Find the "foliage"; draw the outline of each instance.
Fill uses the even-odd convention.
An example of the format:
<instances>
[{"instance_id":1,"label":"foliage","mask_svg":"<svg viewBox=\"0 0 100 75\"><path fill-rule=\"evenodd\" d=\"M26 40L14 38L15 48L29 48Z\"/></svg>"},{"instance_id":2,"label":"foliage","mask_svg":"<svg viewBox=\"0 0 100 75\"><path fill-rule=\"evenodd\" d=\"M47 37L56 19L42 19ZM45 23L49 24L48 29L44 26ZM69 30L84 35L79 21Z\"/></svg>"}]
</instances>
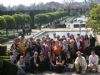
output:
<instances>
[{"instance_id":1,"label":"foliage","mask_svg":"<svg viewBox=\"0 0 100 75\"><path fill-rule=\"evenodd\" d=\"M6 23L5 19L1 16L0 17L0 29L4 29L6 24Z\"/></svg>"},{"instance_id":2,"label":"foliage","mask_svg":"<svg viewBox=\"0 0 100 75\"><path fill-rule=\"evenodd\" d=\"M35 23L39 25L44 24L55 21L56 20L66 15L66 12L62 11L63 12L53 12L40 14L35 15L34 19Z\"/></svg>"},{"instance_id":3,"label":"foliage","mask_svg":"<svg viewBox=\"0 0 100 75\"><path fill-rule=\"evenodd\" d=\"M1 61L3 61L3 65L1 66L3 66L1 71L1 75L17 75L18 67L14 64L4 59L0 60Z\"/></svg>"},{"instance_id":4,"label":"foliage","mask_svg":"<svg viewBox=\"0 0 100 75\"><path fill-rule=\"evenodd\" d=\"M8 46L4 46L0 45L0 56L2 56L6 55L7 47Z\"/></svg>"},{"instance_id":5,"label":"foliage","mask_svg":"<svg viewBox=\"0 0 100 75\"><path fill-rule=\"evenodd\" d=\"M93 29L93 31L97 32L97 34L100 30L100 4L99 4L97 5L96 5L91 9L90 14L89 21L88 19L87 25Z\"/></svg>"},{"instance_id":6,"label":"foliage","mask_svg":"<svg viewBox=\"0 0 100 75\"><path fill-rule=\"evenodd\" d=\"M6 27L7 29L11 29L15 28L15 20L12 16L8 15L5 15L3 16L6 22Z\"/></svg>"}]
</instances>

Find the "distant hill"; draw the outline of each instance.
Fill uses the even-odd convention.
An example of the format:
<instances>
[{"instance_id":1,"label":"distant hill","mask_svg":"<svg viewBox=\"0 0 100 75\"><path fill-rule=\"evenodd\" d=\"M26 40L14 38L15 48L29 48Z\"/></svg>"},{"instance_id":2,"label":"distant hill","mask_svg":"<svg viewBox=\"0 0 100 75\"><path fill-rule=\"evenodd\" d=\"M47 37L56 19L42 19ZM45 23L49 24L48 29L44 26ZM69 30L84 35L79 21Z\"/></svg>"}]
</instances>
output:
<instances>
[{"instance_id":1,"label":"distant hill","mask_svg":"<svg viewBox=\"0 0 100 75\"><path fill-rule=\"evenodd\" d=\"M64 4L57 2L51 1L53 2L48 2L44 5L48 6L52 6L59 7L63 7L64 5Z\"/></svg>"}]
</instances>

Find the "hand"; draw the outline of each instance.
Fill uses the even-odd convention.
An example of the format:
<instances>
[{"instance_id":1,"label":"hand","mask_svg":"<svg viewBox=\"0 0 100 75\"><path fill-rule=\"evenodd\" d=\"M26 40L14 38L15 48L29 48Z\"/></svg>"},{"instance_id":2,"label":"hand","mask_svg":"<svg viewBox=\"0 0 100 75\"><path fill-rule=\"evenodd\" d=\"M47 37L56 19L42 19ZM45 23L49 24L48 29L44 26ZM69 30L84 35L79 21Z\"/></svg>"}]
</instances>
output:
<instances>
[{"instance_id":1,"label":"hand","mask_svg":"<svg viewBox=\"0 0 100 75\"><path fill-rule=\"evenodd\" d=\"M36 64L36 67L39 67L39 64Z\"/></svg>"}]
</instances>

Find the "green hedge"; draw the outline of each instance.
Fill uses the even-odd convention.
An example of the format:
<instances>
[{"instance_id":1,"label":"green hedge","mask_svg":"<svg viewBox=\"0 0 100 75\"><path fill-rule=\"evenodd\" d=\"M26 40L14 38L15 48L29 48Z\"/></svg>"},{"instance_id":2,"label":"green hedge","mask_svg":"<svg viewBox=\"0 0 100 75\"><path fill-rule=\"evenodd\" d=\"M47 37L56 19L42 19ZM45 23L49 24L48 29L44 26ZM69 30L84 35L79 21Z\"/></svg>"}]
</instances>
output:
<instances>
[{"instance_id":1,"label":"green hedge","mask_svg":"<svg viewBox=\"0 0 100 75\"><path fill-rule=\"evenodd\" d=\"M9 40L6 36L6 38L4 37L0 37L0 42L1 44L8 41Z\"/></svg>"},{"instance_id":2,"label":"green hedge","mask_svg":"<svg viewBox=\"0 0 100 75\"><path fill-rule=\"evenodd\" d=\"M4 60L1 61L3 61L3 65L1 75L17 75L17 70L18 70L17 66L13 64L8 61Z\"/></svg>"},{"instance_id":3,"label":"green hedge","mask_svg":"<svg viewBox=\"0 0 100 75\"><path fill-rule=\"evenodd\" d=\"M0 56L0 62L3 62L3 64L0 64L0 66L2 66L1 70L1 74L0 75L17 75L17 73L18 67L14 64L10 62L10 56Z\"/></svg>"},{"instance_id":4,"label":"green hedge","mask_svg":"<svg viewBox=\"0 0 100 75\"><path fill-rule=\"evenodd\" d=\"M0 45L0 56L5 56L7 51L7 46Z\"/></svg>"},{"instance_id":5,"label":"green hedge","mask_svg":"<svg viewBox=\"0 0 100 75\"><path fill-rule=\"evenodd\" d=\"M10 56L0 56L0 60L7 59L9 60L10 58Z\"/></svg>"}]
</instances>

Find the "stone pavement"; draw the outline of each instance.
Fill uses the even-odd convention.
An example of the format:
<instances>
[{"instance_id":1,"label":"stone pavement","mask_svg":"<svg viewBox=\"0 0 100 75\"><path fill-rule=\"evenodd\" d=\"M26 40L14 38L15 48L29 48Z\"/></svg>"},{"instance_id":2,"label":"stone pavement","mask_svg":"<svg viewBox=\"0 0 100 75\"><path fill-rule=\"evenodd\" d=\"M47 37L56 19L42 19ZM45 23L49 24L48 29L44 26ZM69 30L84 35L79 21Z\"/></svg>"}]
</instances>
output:
<instances>
[{"instance_id":1,"label":"stone pavement","mask_svg":"<svg viewBox=\"0 0 100 75\"><path fill-rule=\"evenodd\" d=\"M26 74L29 75L83 75L81 74L77 74L74 72L69 72L59 73L49 72L50 71L42 73L32 74ZM97 73L93 72L88 72L84 75L100 75L100 64L98 67L98 72Z\"/></svg>"},{"instance_id":2,"label":"stone pavement","mask_svg":"<svg viewBox=\"0 0 100 75\"><path fill-rule=\"evenodd\" d=\"M46 72L45 73L33 74L26 74L29 75L83 75L81 74L77 74L74 72L70 72L58 73ZM87 74L83 74L86 75L100 75L100 73L85 73Z\"/></svg>"}]
</instances>

